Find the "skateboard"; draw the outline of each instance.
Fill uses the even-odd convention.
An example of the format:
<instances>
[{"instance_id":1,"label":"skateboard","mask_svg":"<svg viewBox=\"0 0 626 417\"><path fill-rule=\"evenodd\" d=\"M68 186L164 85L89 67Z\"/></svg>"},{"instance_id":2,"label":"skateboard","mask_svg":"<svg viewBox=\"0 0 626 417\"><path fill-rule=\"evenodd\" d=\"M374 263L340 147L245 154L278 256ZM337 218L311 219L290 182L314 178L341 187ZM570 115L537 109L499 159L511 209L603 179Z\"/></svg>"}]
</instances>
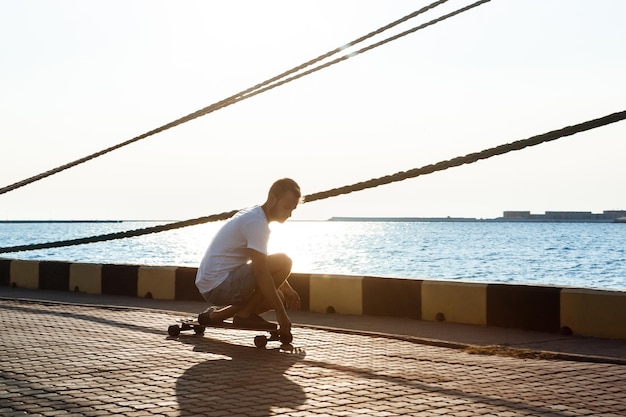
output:
<instances>
[{"instance_id":1,"label":"skateboard","mask_svg":"<svg viewBox=\"0 0 626 417\"><path fill-rule=\"evenodd\" d=\"M218 328L241 330L268 332L270 336L264 335L258 335L254 337L254 343L256 347L261 348L265 347L268 341L278 341L285 345L291 344L293 338L291 333L286 335L280 334L278 330L272 330L255 328L239 327L235 326L231 321L225 321L208 325L201 325L196 318L183 318L176 321L180 324L169 325L168 330L168 334L173 337L178 337L181 331L192 331L197 335L203 335L207 327Z\"/></svg>"}]
</instances>

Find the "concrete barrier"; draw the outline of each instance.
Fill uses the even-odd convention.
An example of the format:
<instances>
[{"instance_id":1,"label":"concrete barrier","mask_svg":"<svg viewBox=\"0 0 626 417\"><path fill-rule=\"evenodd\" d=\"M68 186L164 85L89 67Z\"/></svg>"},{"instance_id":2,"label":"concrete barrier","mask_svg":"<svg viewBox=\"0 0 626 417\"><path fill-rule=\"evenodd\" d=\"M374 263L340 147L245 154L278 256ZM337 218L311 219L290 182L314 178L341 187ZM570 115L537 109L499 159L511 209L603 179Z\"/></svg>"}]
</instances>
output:
<instances>
[{"instance_id":1,"label":"concrete barrier","mask_svg":"<svg viewBox=\"0 0 626 417\"><path fill-rule=\"evenodd\" d=\"M141 297L168 300L174 300L176 295L176 267L168 266L143 266L138 269L137 296Z\"/></svg>"},{"instance_id":2,"label":"concrete barrier","mask_svg":"<svg viewBox=\"0 0 626 417\"><path fill-rule=\"evenodd\" d=\"M439 281L424 281L422 285L422 319L425 320L447 321L457 323L480 325L487 325L487 284L481 284L457 282Z\"/></svg>"},{"instance_id":3,"label":"concrete barrier","mask_svg":"<svg viewBox=\"0 0 626 417\"><path fill-rule=\"evenodd\" d=\"M68 290L73 291L91 294L102 294L102 288L101 273L102 265L98 264L80 263L73 263L70 265L69 276L69 281Z\"/></svg>"},{"instance_id":4,"label":"concrete barrier","mask_svg":"<svg viewBox=\"0 0 626 417\"><path fill-rule=\"evenodd\" d=\"M362 296L363 314L377 316L400 317L406 317L416 319L421 319L422 315L422 280L413 279L370 277L365 277L362 282Z\"/></svg>"},{"instance_id":5,"label":"concrete barrier","mask_svg":"<svg viewBox=\"0 0 626 417\"><path fill-rule=\"evenodd\" d=\"M561 288L555 287L500 284L488 284L486 304L487 312L487 326L508 327L547 332L558 332L560 328L559 309L560 300L559 295Z\"/></svg>"},{"instance_id":6,"label":"concrete barrier","mask_svg":"<svg viewBox=\"0 0 626 417\"><path fill-rule=\"evenodd\" d=\"M17 287L31 289L39 289L39 262L37 261L16 260L11 262L10 267L10 285Z\"/></svg>"},{"instance_id":7,"label":"concrete barrier","mask_svg":"<svg viewBox=\"0 0 626 417\"><path fill-rule=\"evenodd\" d=\"M433 280L293 273L289 281L301 296L302 309L317 312L398 317L479 325L506 327L608 338L626 339L626 292L538 286L457 282ZM203 301L195 286L196 268L188 267L75 263L8 259L0 260L0 286L82 292L92 294L107 294L170 300Z\"/></svg>"},{"instance_id":8,"label":"concrete barrier","mask_svg":"<svg viewBox=\"0 0 626 417\"><path fill-rule=\"evenodd\" d=\"M362 287L363 277L336 275L311 275L310 280L310 291L309 310L315 312L323 312L345 314L352 314L361 315L363 312L363 304Z\"/></svg>"},{"instance_id":9,"label":"concrete barrier","mask_svg":"<svg viewBox=\"0 0 626 417\"><path fill-rule=\"evenodd\" d=\"M626 292L618 292L584 289L567 288L562 290L560 294L560 316L561 326L564 332L588 336L626 339Z\"/></svg>"}]
</instances>

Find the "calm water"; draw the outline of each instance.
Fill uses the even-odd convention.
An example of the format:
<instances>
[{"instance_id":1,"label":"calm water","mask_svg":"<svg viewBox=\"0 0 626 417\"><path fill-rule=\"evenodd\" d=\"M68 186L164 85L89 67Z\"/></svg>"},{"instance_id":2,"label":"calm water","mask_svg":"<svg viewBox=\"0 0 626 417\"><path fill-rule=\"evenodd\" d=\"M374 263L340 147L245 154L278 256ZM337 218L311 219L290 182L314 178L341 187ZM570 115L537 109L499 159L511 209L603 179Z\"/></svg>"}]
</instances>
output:
<instances>
[{"instance_id":1,"label":"calm water","mask_svg":"<svg viewBox=\"0 0 626 417\"><path fill-rule=\"evenodd\" d=\"M353 222L298 221L272 225L271 252L287 252L294 259L294 272L361 275L488 282L524 283L609 289L626 291L626 224L522 223L467 223ZM58 260L75 262L118 263L159 265L197 266L218 224L214 223L136 238L64 248L0 255L8 258ZM0 247L75 238L151 226L159 222L123 222L119 223L0 223Z\"/></svg>"}]
</instances>

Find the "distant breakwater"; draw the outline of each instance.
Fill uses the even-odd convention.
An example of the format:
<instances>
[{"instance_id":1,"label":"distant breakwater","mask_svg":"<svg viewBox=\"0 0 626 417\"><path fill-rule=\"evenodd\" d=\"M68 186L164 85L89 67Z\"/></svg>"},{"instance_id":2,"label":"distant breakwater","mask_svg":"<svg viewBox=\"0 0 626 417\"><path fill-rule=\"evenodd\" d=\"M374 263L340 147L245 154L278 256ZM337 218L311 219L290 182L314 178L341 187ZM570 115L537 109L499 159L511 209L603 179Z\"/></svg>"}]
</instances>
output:
<instances>
[{"instance_id":1,"label":"distant breakwater","mask_svg":"<svg viewBox=\"0 0 626 417\"><path fill-rule=\"evenodd\" d=\"M125 220L0 220L0 223L13 224L22 224L51 223L121 223Z\"/></svg>"},{"instance_id":2,"label":"distant breakwater","mask_svg":"<svg viewBox=\"0 0 626 417\"><path fill-rule=\"evenodd\" d=\"M606 210L601 213L597 213L576 211L547 211L543 214L533 214L529 211L504 211L502 217L484 219L480 218L466 217L361 217L331 217L329 221L379 222L549 222L572 223L626 223L626 210Z\"/></svg>"}]
</instances>

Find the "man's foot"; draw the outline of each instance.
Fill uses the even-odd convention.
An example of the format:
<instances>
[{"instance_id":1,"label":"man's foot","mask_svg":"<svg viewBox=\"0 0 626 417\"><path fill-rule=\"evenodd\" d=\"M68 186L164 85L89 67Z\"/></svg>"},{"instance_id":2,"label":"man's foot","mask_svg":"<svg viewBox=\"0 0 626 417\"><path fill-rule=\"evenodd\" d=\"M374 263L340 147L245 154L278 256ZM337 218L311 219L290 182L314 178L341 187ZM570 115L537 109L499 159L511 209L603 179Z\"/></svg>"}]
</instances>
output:
<instances>
[{"instance_id":1,"label":"man's foot","mask_svg":"<svg viewBox=\"0 0 626 417\"><path fill-rule=\"evenodd\" d=\"M199 324L205 326L209 326L212 324L218 324L222 322L224 320L217 320L213 318L212 320L211 315L211 314L216 312L220 308L217 306L211 306L208 308L203 312L198 315L198 320Z\"/></svg>"},{"instance_id":2,"label":"man's foot","mask_svg":"<svg viewBox=\"0 0 626 417\"><path fill-rule=\"evenodd\" d=\"M233 325L236 327L247 328L252 329L273 330L277 330L278 324L267 321L260 316L256 314L252 314L248 317L242 317L236 315L233 320Z\"/></svg>"}]
</instances>

